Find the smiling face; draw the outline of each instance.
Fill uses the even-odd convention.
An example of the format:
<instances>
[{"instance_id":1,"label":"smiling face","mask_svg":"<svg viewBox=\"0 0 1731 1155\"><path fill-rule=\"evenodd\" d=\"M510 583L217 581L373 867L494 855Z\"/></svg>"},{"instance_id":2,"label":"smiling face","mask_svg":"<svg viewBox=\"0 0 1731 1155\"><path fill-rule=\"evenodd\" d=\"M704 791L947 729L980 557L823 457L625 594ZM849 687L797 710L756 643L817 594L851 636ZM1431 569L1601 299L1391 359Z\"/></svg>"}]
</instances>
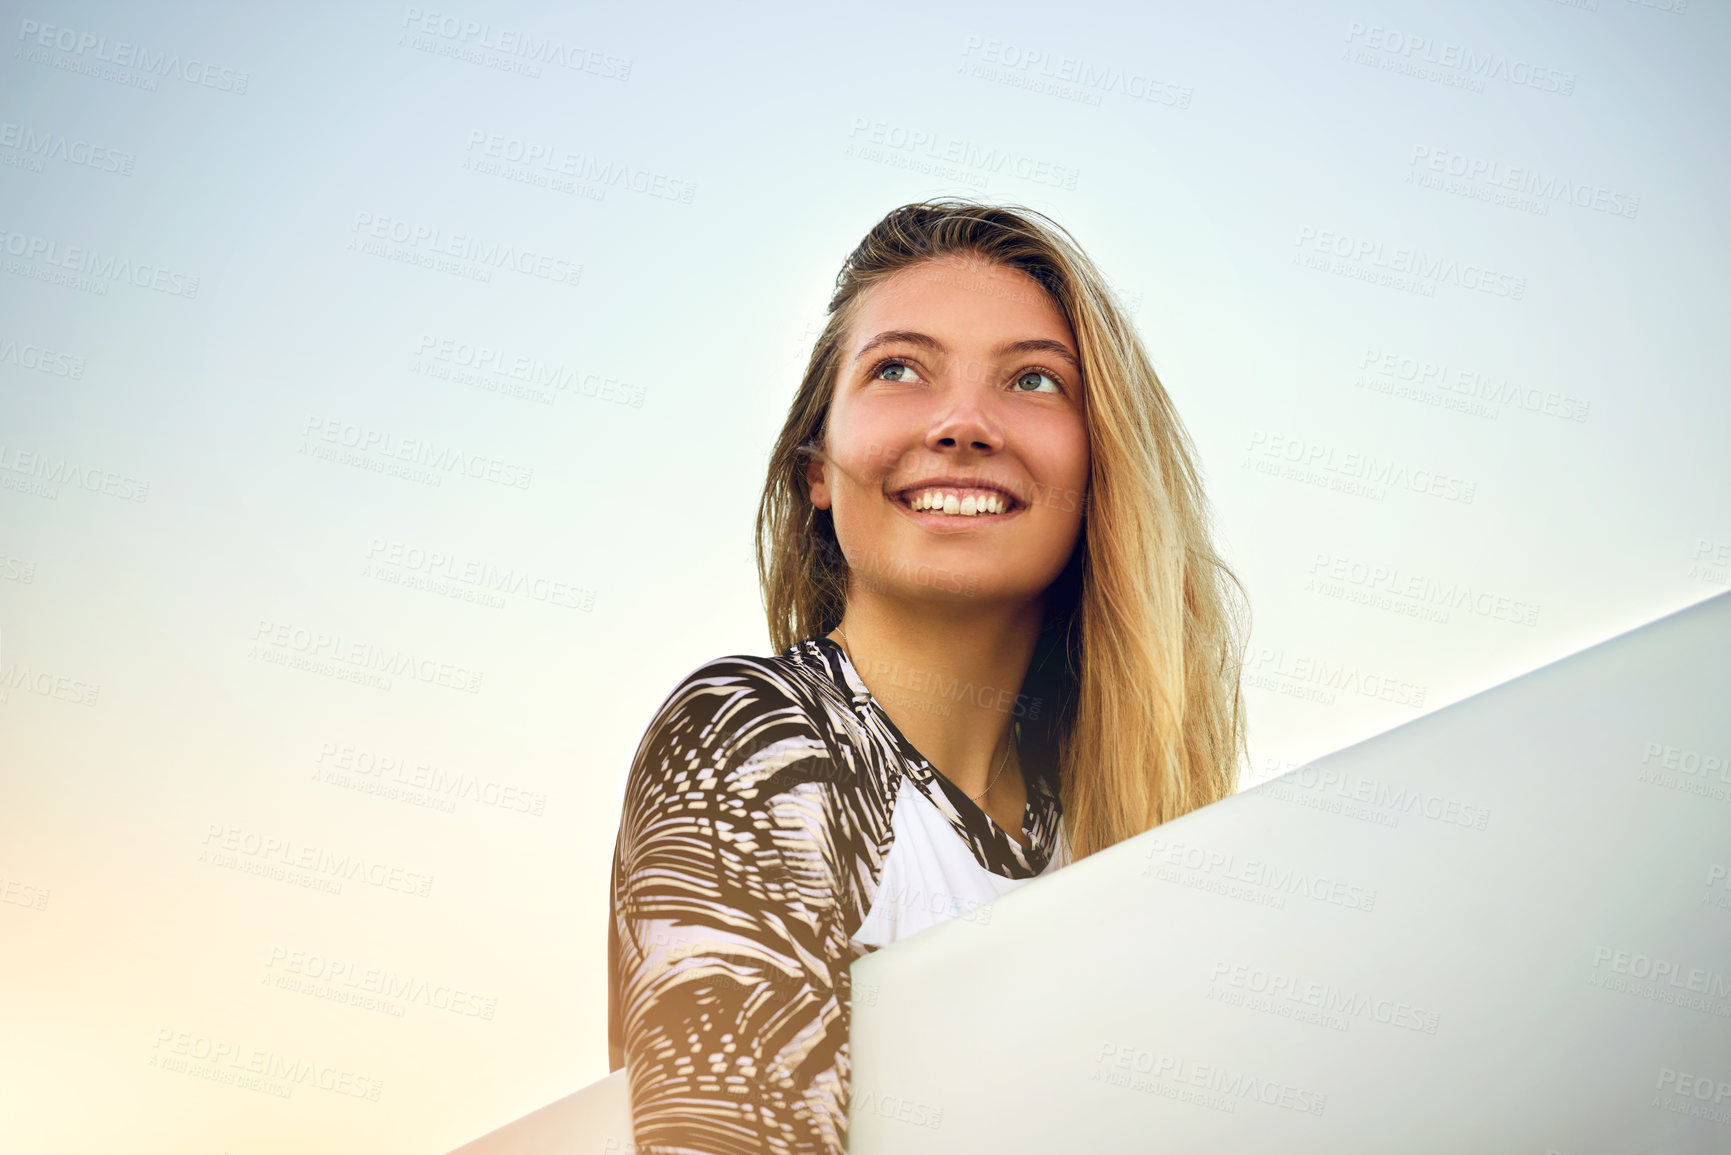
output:
<instances>
[{"instance_id":1,"label":"smiling face","mask_svg":"<svg viewBox=\"0 0 1731 1155\"><path fill-rule=\"evenodd\" d=\"M1016 269L964 256L945 256L902 270L871 288L857 301L829 411L825 461L810 461L805 472L814 506L832 511L837 538L851 570L878 589L899 597L1027 600L1039 596L1062 571L1077 542L1090 465L1077 342L1061 309L1032 277Z\"/></svg>"}]
</instances>

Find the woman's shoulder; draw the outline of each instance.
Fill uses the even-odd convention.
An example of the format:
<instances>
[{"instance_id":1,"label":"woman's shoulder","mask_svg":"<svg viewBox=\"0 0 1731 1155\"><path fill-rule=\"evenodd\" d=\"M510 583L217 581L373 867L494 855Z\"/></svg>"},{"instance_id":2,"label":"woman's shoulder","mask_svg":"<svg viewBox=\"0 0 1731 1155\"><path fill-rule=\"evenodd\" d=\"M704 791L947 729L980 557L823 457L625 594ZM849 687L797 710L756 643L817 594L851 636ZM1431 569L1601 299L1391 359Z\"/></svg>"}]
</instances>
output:
<instances>
[{"instance_id":1,"label":"woman's shoulder","mask_svg":"<svg viewBox=\"0 0 1731 1155\"><path fill-rule=\"evenodd\" d=\"M767 704L806 704L817 698L846 702L819 646L809 641L796 644L776 655L731 654L709 660L691 670L674 689L668 701L677 700L684 691L710 692L724 689Z\"/></svg>"},{"instance_id":2,"label":"woman's shoulder","mask_svg":"<svg viewBox=\"0 0 1731 1155\"><path fill-rule=\"evenodd\" d=\"M737 740L765 727L800 727L819 735L850 728L856 720L837 670L826 663L826 656L814 642L800 642L776 655L731 654L711 659L687 673L664 700L655 722L703 723L704 732L717 741Z\"/></svg>"},{"instance_id":3,"label":"woman's shoulder","mask_svg":"<svg viewBox=\"0 0 1731 1155\"><path fill-rule=\"evenodd\" d=\"M632 765L633 790L662 792L687 788L723 792L743 801L783 794L809 781L836 781L838 767L859 744L849 737L859 726L847 696L818 645L804 641L774 656L735 654L710 659L689 672L666 697L647 728Z\"/></svg>"}]
</instances>

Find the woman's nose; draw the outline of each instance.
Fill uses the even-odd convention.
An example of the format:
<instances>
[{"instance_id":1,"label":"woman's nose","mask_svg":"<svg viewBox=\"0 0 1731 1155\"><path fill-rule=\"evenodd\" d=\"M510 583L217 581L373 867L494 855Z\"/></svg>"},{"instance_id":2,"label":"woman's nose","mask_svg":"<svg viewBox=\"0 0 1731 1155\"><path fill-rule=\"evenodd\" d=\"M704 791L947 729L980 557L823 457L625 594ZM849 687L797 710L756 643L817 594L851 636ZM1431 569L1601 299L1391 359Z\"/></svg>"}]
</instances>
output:
<instances>
[{"instance_id":1,"label":"woman's nose","mask_svg":"<svg viewBox=\"0 0 1731 1155\"><path fill-rule=\"evenodd\" d=\"M980 452L997 452L1003 448L1004 440L1003 430L991 412L979 381L962 380L950 383L933 396L938 408L927 433L926 445L933 450L951 450L964 447Z\"/></svg>"}]
</instances>

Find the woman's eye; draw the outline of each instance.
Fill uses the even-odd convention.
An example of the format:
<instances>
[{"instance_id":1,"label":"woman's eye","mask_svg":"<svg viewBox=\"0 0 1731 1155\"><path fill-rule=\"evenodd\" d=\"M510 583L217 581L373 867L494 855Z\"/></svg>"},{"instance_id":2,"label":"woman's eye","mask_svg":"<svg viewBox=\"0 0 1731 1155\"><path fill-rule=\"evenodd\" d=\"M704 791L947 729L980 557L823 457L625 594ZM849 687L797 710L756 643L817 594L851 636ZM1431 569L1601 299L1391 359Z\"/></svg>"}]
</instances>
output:
<instances>
[{"instance_id":1,"label":"woman's eye","mask_svg":"<svg viewBox=\"0 0 1731 1155\"><path fill-rule=\"evenodd\" d=\"M919 379L917 373L908 365L897 362L887 362L874 372L874 376L878 379L894 381L910 381Z\"/></svg>"},{"instance_id":2,"label":"woman's eye","mask_svg":"<svg viewBox=\"0 0 1731 1155\"><path fill-rule=\"evenodd\" d=\"M1016 381L1016 387L1019 391L1032 392L1057 392L1062 391L1055 379L1043 372L1030 370L1019 377Z\"/></svg>"}]
</instances>

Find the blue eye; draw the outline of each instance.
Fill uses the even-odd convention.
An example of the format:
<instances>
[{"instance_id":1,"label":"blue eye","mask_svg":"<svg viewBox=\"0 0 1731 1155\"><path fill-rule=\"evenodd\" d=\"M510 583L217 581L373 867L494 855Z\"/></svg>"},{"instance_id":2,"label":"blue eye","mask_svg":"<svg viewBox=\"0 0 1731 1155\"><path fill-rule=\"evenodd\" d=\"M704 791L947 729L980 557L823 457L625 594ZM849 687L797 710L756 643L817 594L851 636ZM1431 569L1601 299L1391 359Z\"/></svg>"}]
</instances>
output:
<instances>
[{"instance_id":1,"label":"blue eye","mask_svg":"<svg viewBox=\"0 0 1731 1155\"><path fill-rule=\"evenodd\" d=\"M918 380L918 376L911 367L903 363L895 361L889 361L877 367L874 371L873 375L875 379L895 381L903 381ZM886 373L894 373L895 375L885 376Z\"/></svg>"},{"instance_id":2,"label":"blue eye","mask_svg":"<svg viewBox=\"0 0 1731 1155\"><path fill-rule=\"evenodd\" d=\"M1015 383L1018 391L1031 392L1060 392L1061 389L1056 380L1042 371L1030 370L1019 376ZM1046 388L1041 388L1040 381L1045 381Z\"/></svg>"}]
</instances>

